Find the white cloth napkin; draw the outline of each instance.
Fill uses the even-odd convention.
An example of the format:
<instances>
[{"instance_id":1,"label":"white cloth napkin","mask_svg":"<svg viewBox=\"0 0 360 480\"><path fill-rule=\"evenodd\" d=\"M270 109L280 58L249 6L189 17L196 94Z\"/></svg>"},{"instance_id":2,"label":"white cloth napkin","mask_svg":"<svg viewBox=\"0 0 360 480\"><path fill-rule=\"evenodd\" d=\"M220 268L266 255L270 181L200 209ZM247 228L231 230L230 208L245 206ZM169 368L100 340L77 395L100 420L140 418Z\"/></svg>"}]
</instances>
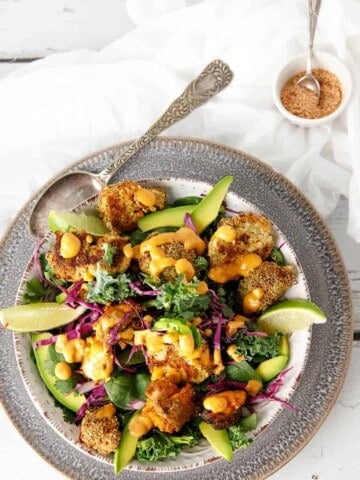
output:
<instances>
[{"instance_id":1,"label":"white cloth napkin","mask_svg":"<svg viewBox=\"0 0 360 480\"><path fill-rule=\"evenodd\" d=\"M335 0L322 2L314 48L335 54L350 66L355 85L351 101L347 109L332 125L315 129L303 129L292 125L279 114L272 100L271 87L275 75L282 64L297 54L306 52L308 39L307 0L254 0L242 3L237 0L169 1L127 0L128 13L137 27L100 51L81 50L51 55L15 71L0 82L0 197L0 235L29 196L60 170L84 156L104 147L140 136L195 76L213 59L220 58L229 64L234 73L234 78L229 87L184 120L169 129L166 134L202 137L238 148L266 162L283 173L303 191L324 217L336 207L340 194L349 197L348 234L360 243L360 154L359 75L355 67L360 64L360 3L355 0Z\"/></svg>"}]
</instances>

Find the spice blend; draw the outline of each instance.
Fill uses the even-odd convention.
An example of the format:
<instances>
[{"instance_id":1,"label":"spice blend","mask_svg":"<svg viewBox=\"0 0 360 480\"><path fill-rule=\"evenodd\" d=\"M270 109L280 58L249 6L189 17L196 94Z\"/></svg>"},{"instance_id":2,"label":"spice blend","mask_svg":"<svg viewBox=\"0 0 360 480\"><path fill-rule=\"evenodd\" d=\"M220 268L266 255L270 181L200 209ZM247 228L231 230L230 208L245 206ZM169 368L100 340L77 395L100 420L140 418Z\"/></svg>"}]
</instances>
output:
<instances>
[{"instance_id":1,"label":"spice blend","mask_svg":"<svg viewBox=\"0 0 360 480\"><path fill-rule=\"evenodd\" d=\"M319 82L321 91L319 101L317 95L313 92L306 88L295 84L305 73L303 70L292 77L286 82L281 91L280 96L283 106L291 113L299 117L311 119L321 118L331 114L339 107L342 97L342 93L340 81L335 74L326 70L318 68L313 70L313 74Z\"/></svg>"}]
</instances>

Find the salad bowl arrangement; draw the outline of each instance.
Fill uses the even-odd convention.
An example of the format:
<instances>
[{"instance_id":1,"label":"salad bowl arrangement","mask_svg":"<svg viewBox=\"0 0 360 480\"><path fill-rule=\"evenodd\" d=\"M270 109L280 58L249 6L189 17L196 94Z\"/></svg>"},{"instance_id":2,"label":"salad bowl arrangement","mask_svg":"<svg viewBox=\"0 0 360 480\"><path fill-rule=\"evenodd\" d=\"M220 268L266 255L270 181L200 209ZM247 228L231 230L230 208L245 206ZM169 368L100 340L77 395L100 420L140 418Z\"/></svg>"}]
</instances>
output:
<instances>
[{"instance_id":1,"label":"salad bowl arrangement","mask_svg":"<svg viewBox=\"0 0 360 480\"><path fill-rule=\"evenodd\" d=\"M260 460L256 452L263 451L264 441L268 446L269 435L274 441L273 446L279 449L281 459L281 448L286 448L292 441L292 429L283 430L278 439L274 440L272 430L282 424L291 425L296 431L298 423L304 422L304 401L299 394L302 390L304 375L307 379L309 375L308 367L313 364L312 353L312 343L318 341L317 333L320 329L326 332L330 319L323 325L316 326L315 330L311 326L285 333L280 332L280 337L287 339L286 346L282 345L278 341L277 346L269 356L273 358L278 357L286 357L286 362L274 373L269 376L257 367L269 359L264 357L255 359L248 357L246 361L250 366L262 378L250 378L250 380L258 380L261 385L253 395L249 394L250 387L245 379L229 374L239 362L239 358L233 358L225 352L228 347L238 343L234 339L226 345L226 324L234 320L234 315L241 315L247 317L241 329L242 333L248 332L245 336L259 341L260 346L262 338L272 337L272 333L264 329L265 322L262 327L255 321L262 315L266 316L267 309L271 314L271 308L267 308L261 313L248 312L244 315L244 305L239 309L229 302L230 293L237 289L232 288L227 292L221 292L224 296L220 297L219 290L213 282L207 280L211 268L208 264L197 277L188 279L185 285L194 291L194 287L198 287L197 281L208 283L208 291L194 295L199 300L206 300L208 305L202 304L199 312L192 304L192 309L176 310L172 307L167 310L162 306L151 304L155 298L161 297L165 298L170 288L167 281L160 284L153 284L149 281L144 282L144 276L141 277L142 284L139 276L131 279L131 295L125 301L147 303L146 307L151 309L152 319L149 324L142 325L139 331L153 330L157 337L177 337L177 343L182 335L189 337L190 331L194 344L192 348L195 350L200 347L195 342L206 341L209 346L212 367L209 376L203 381L173 381L177 384L189 383L197 389L195 396L200 402L201 411L195 415L196 419L193 423L193 417L179 428L171 432L162 431L159 425L137 439L138 451L150 452L149 445L157 445L151 451L157 451L157 457L151 458L141 458L141 454L135 452L125 465L116 464L116 458L120 456L115 448L115 454L103 454L81 440L79 423L69 423L64 420L62 408L54 404L53 391L49 394L48 390L49 386L43 380L39 366L38 352L54 346L54 342L47 342L47 338L31 336L27 333L15 333L14 337L16 357L16 362L20 368L21 381L25 386L33 404L36 408L47 425L51 425L55 435L55 441L65 442L62 446L70 456L76 456L83 465L88 465L99 473L104 471L104 478L110 478L123 468L121 475L131 478L140 478L144 472L175 472L179 478L188 478L196 471L196 475L204 475L207 479L209 472L224 472L225 478L229 470L226 464L231 464L233 469L237 469L246 478L265 478L261 472L274 470L275 466L268 455L266 461ZM116 414L120 419L122 436L124 437L129 415L147 408L150 396L146 389L150 383L159 380L154 377L153 359L146 363L146 350L141 363L125 363L130 359L117 356L113 366L116 375L111 374L104 379L93 378L86 376L79 380L76 385L81 385L80 394L87 399L93 395L101 383L114 382L116 389L109 388L98 397L99 403L95 402L93 406L100 407L109 401L115 405ZM203 423L218 431L226 430L228 438L232 435L230 430L236 424L219 428L214 428L214 424L208 421L209 417L206 405L206 399L211 399L215 396L225 391L244 391L249 390L246 394L247 401L240 407L241 415L235 423L242 423L244 427L237 430L237 445L234 440L230 450L225 451L214 438L209 430L199 426ZM308 275L308 265L306 260L304 269L304 257L299 259L298 253L300 249L295 235L290 241L283 233L286 229L283 223L280 228L270 220L271 233L276 249L280 250L282 259L286 265L294 267L296 274L296 279L283 294L286 299L301 299L307 301L314 298L318 300L317 294L313 295L313 283L312 274ZM145 189L159 187L166 191L167 201L171 210L173 204L176 200L191 197L200 197L200 202L210 195L206 195L223 176L218 170L217 176L210 182L201 182L187 178L172 177L165 179L157 175L151 180L141 179L137 180L137 175L129 174L123 178L134 178ZM252 214L264 217L263 210L267 208L264 203L250 201L246 198L250 198L244 188L244 196L238 193L238 186L236 191L228 191L222 204L224 216L237 217L239 213ZM37 258L52 249L54 244L54 237L53 233L36 247L36 256L26 263L25 273L21 279L21 287L18 294L17 303L23 303L24 296L35 294L29 290L29 280L31 281L39 274ZM70 299L70 292L76 285L76 280L57 290L55 298L59 296L58 305L64 305L64 295L68 297L68 301L74 302L84 308L90 306L83 303L87 302L95 304L102 309L107 306L99 301L99 297L94 301L80 296L82 305L78 303L79 299L75 296L80 292L72 291L72 299ZM141 382L137 382L133 389L134 384L123 382L131 393L125 398L124 391L113 381L120 377L126 379L137 377L141 372L141 365L148 369L148 374L152 377L143 390L139 387ZM268 172L264 166L255 162L255 166L264 177L273 175L275 192L274 196L281 197L281 190L276 190L278 181L281 189L284 185L284 180L278 178L274 172ZM224 370L214 372L214 365L219 366L219 363L214 362L216 348L220 349L223 362ZM158 444L154 439L153 431L169 448L163 448L169 455L158 455ZM67 326L58 326L48 329L50 334L57 336L66 330ZM124 351L132 348L136 342L140 350L148 347L147 343L139 340L131 345L125 343ZM191 219L187 219L185 228L191 229L197 225ZM71 475L75 478L81 478L82 473L76 470L75 474L73 467L66 467L72 469ZM233 177L235 186L244 174L237 170L238 177ZM226 157L231 153L215 148L216 154L222 153ZM319 305L324 306L329 314L327 303L319 301ZM208 243L216 232L212 232L206 239ZM76 368L76 373L84 374L84 369ZM86 280L87 284L96 283L93 278ZM224 288L227 282L214 282ZM183 283L175 281L176 288L182 287ZM34 351L35 361L28 361ZM122 398L116 398L113 390L118 392ZM190 426L189 421L192 428L191 432L182 430ZM183 153L183 139L180 144L176 141ZM194 143L189 141L192 156ZM318 407L314 404L309 408L308 412ZM234 287L234 279L230 278L229 283ZM269 257L263 258L263 263L269 262ZM320 315L317 320L324 321L325 317ZM196 323L200 320L195 317L201 317L204 323ZM280 462L291 458L287 455ZM226 443L223 436L220 445ZM200 151L205 145L200 142ZM55 356L52 360L61 363ZM197 436L194 432L200 431L201 435ZM249 167L249 163L245 160L245 166ZM210 325L205 325L205 321L210 321ZM227 171L233 173L233 167ZM210 332L205 333L206 326ZM193 316L187 317L191 311ZM268 199L271 204L271 194ZM262 205L261 211L257 205ZM115 473L114 470L114 456L115 458ZM189 437L193 437L189 444ZM97 465L104 465L103 469ZM145 313L150 315L150 310ZM217 328L220 323L222 328ZM181 393L177 390L174 394ZM292 192L296 196L296 190ZM216 310L220 305L220 311ZM256 422L252 421L256 416ZM84 210L88 211L87 205ZM69 326L68 332L72 331ZM64 329L59 332L58 328ZM250 183L256 181L251 179ZM197 217L202 219L203 215ZM74 305L68 307L73 309ZM249 422L248 426L244 420ZM291 189L290 185L285 186ZM85 313L81 312L80 317ZM272 263L277 263L272 259ZM318 382L320 388L321 381ZM210 413L215 411L210 409ZM47 435L52 435L48 431ZM250 470L245 472L245 468ZM279 299L275 301L276 305ZM64 236L64 232L60 235Z\"/></svg>"}]
</instances>

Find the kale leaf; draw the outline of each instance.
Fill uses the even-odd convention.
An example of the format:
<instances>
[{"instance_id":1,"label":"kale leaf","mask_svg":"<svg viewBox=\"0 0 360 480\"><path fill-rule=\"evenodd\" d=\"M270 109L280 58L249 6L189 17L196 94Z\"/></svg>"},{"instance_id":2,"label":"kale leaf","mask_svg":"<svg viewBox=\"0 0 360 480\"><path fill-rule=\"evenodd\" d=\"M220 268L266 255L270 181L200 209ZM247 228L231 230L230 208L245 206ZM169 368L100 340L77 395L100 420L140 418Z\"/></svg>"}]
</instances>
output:
<instances>
[{"instance_id":1,"label":"kale leaf","mask_svg":"<svg viewBox=\"0 0 360 480\"><path fill-rule=\"evenodd\" d=\"M113 260L115 253L116 255L117 250L116 246L108 244L109 243L104 243L101 248L104 250L104 254L103 261L105 265L110 266L113 264Z\"/></svg>"},{"instance_id":2,"label":"kale leaf","mask_svg":"<svg viewBox=\"0 0 360 480\"><path fill-rule=\"evenodd\" d=\"M165 283L161 285L159 294L152 303L152 305L159 309L163 309L167 317L180 317L186 320L190 320L201 313L207 310L211 301L210 293L200 294L197 290L198 282L197 278L189 282L185 283L181 275L175 283Z\"/></svg>"},{"instance_id":3,"label":"kale leaf","mask_svg":"<svg viewBox=\"0 0 360 480\"><path fill-rule=\"evenodd\" d=\"M94 303L106 304L115 302L119 302L133 295L133 293L129 285L131 279L128 274L122 273L114 277L104 270L98 268L96 274L96 278L95 282L90 282L88 285L88 291L86 297L87 301Z\"/></svg>"},{"instance_id":4,"label":"kale leaf","mask_svg":"<svg viewBox=\"0 0 360 480\"><path fill-rule=\"evenodd\" d=\"M246 432L247 432L256 428L257 422L256 414L253 413L247 417L242 418L238 423L228 428L228 433L231 445L234 450L241 447L246 447L253 442L252 438L248 436Z\"/></svg>"},{"instance_id":5,"label":"kale leaf","mask_svg":"<svg viewBox=\"0 0 360 480\"><path fill-rule=\"evenodd\" d=\"M237 348L237 353L244 355L245 360L251 362L258 363L278 355L280 341L282 334L276 333L272 335L264 336L247 335L244 331L240 330L232 340L232 342L236 344Z\"/></svg>"},{"instance_id":6,"label":"kale leaf","mask_svg":"<svg viewBox=\"0 0 360 480\"><path fill-rule=\"evenodd\" d=\"M140 440L137 445L136 458L141 461L149 461L151 462L163 460L176 457L184 448L190 448L199 444L202 438L199 430L186 425L178 435L171 435L161 432L156 429L153 430L150 436Z\"/></svg>"},{"instance_id":7,"label":"kale leaf","mask_svg":"<svg viewBox=\"0 0 360 480\"><path fill-rule=\"evenodd\" d=\"M245 447L249 446L252 442L253 441L243 430L240 424L232 426L228 429L229 438L233 449L236 449L241 447Z\"/></svg>"},{"instance_id":8,"label":"kale leaf","mask_svg":"<svg viewBox=\"0 0 360 480\"><path fill-rule=\"evenodd\" d=\"M137 460L142 461L146 461L153 462L167 459L176 457L181 451L181 447L175 444L168 435L161 432L157 430L153 430L152 435L146 438L139 440L137 444L136 451L136 456Z\"/></svg>"}]
</instances>

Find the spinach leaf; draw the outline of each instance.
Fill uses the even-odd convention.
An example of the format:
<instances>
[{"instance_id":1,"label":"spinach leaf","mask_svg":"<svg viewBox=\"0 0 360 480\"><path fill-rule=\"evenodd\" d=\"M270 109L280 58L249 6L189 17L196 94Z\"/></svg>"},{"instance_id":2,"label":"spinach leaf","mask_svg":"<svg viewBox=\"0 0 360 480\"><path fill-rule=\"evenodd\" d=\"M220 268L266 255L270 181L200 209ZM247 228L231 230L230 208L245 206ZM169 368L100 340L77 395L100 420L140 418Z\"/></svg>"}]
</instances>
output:
<instances>
[{"instance_id":1,"label":"spinach leaf","mask_svg":"<svg viewBox=\"0 0 360 480\"><path fill-rule=\"evenodd\" d=\"M246 360L240 362L227 364L225 368L226 378L232 381L243 382L247 382L252 379L255 379L261 382L262 380L260 376L256 372Z\"/></svg>"},{"instance_id":2,"label":"spinach leaf","mask_svg":"<svg viewBox=\"0 0 360 480\"><path fill-rule=\"evenodd\" d=\"M119 408L125 410L132 410L132 407L127 404L135 400L145 400L145 390L150 381L150 374L146 371L140 371L134 374L121 371L118 368L113 375L105 384L105 388L111 402L112 402Z\"/></svg>"}]
</instances>

